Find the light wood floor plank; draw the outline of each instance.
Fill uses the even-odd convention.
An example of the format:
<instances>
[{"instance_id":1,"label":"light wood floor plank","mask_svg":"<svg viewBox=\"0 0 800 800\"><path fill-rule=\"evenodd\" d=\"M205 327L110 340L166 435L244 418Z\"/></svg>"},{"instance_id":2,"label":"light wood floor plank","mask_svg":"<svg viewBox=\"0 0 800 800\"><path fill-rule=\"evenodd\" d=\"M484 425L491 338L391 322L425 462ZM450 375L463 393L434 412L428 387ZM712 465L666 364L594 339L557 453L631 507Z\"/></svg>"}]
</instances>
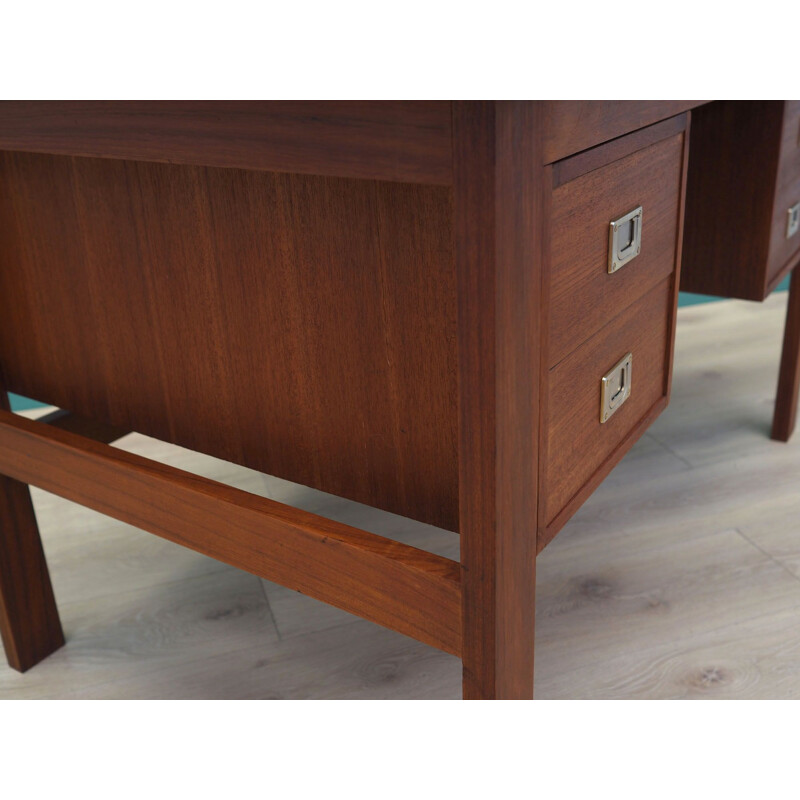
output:
<instances>
[{"instance_id":1,"label":"light wood floor plank","mask_svg":"<svg viewBox=\"0 0 800 800\"><path fill-rule=\"evenodd\" d=\"M111 698L118 696L118 686L135 684L139 696L165 694L164 677L175 665L204 660L221 653L230 663L238 663L241 651L257 644L264 649L279 640L259 580L250 575L227 567L220 571L171 583L161 583L147 588L61 605L60 611L68 644L23 675L6 668L0 669L0 698L33 697L78 697ZM165 688L175 697L188 690L178 684Z\"/></svg>"},{"instance_id":2,"label":"light wood floor plank","mask_svg":"<svg viewBox=\"0 0 800 800\"><path fill-rule=\"evenodd\" d=\"M614 654L605 649L596 660L586 662L574 670L559 670L543 665L538 674L539 696L554 699L800 699L800 638L798 634L798 611L794 609L774 615L761 616L676 642L668 641L637 653L619 650Z\"/></svg>"}]
</instances>

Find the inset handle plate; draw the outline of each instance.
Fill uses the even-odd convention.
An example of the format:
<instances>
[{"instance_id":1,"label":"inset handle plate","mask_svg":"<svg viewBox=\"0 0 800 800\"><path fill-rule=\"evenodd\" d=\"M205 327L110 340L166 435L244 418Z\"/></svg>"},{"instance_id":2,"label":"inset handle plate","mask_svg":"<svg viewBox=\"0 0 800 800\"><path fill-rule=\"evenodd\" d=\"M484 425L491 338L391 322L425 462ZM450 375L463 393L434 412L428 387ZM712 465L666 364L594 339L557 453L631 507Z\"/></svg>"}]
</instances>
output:
<instances>
[{"instance_id":1,"label":"inset handle plate","mask_svg":"<svg viewBox=\"0 0 800 800\"><path fill-rule=\"evenodd\" d=\"M631 394L632 360L632 353L627 353L601 380L601 399L600 422L605 423L623 404Z\"/></svg>"},{"instance_id":2,"label":"inset handle plate","mask_svg":"<svg viewBox=\"0 0 800 800\"><path fill-rule=\"evenodd\" d=\"M800 228L800 201L788 209L787 229L786 234L787 239L795 235Z\"/></svg>"},{"instance_id":3,"label":"inset handle plate","mask_svg":"<svg viewBox=\"0 0 800 800\"><path fill-rule=\"evenodd\" d=\"M635 258L641 251L642 221L642 208L641 206L610 223L608 257L608 273L614 273Z\"/></svg>"}]
</instances>

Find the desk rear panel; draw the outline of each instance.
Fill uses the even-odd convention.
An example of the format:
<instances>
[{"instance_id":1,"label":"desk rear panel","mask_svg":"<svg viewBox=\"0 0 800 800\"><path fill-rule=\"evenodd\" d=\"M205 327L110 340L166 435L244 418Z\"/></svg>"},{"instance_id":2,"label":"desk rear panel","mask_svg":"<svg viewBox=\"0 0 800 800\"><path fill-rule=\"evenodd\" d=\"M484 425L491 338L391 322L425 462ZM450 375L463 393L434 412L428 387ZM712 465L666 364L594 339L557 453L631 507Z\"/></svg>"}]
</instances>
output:
<instances>
[{"instance_id":1,"label":"desk rear panel","mask_svg":"<svg viewBox=\"0 0 800 800\"><path fill-rule=\"evenodd\" d=\"M456 327L451 188L444 187L101 159L0 152L0 358L8 389L90 417L455 531L458 517Z\"/></svg>"}]
</instances>

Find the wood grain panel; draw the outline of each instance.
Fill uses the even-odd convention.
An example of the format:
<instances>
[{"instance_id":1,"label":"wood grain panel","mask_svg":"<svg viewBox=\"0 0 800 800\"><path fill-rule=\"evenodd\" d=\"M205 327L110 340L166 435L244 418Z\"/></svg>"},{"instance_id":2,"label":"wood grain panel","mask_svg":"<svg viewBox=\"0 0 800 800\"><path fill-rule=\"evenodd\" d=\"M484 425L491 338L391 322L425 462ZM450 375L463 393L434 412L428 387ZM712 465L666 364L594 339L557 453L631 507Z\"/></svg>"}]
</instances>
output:
<instances>
[{"instance_id":1,"label":"wood grain panel","mask_svg":"<svg viewBox=\"0 0 800 800\"><path fill-rule=\"evenodd\" d=\"M446 185L452 182L450 103L441 101L6 101L0 102L0 149L33 152L239 168Z\"/></svg>"},{"instance_id":2,"label":"wood grain panel","mask_svg":"<svg viewBox=\"0 0 800 800\"><path fill-rule=\"evenodd\" d=\"M673 271L675 262L683 157L683 134L677 134L599 169L595 169L556 188L552 197L549 350L549 365L555 365L628 306L648 292ZM642 205L642 249L640 255L615 273L608 274L608 236L610 222L633 210Z\"/></svg>"},{"instance_id":3,"label":"wood grain panel","mask_svg":"<svg viewBox=\"0 0 800 800\"><path fill-rule=\"evenodd\" d=\"M136 431L451 530L458 528L456 321L451 191L442 187L96 159L5 153L0 158L0 253L0 353L11 390L120 428Z\"/></svg>"},{"instance_id":4,"label":"wood grain panel","mask_svg":"<svg viewBox=\"0 0 800 800\"><path fill-rule=\"evenodd\" d=\"M236 489L0 410L0 472L270 580L312 596L454 654L460 653L461 627L461 599L459 565L448 559Z\"/></svg>"},{"instance_id":5,"label":"wood grain panel","mask_svg":"<svg viewBox=\"0 0 800 800\"><path fill-rule=\"evenodd\" d=\"M673 307L672 279L668 278L573 353L550 372L548 392L547 455L545 470L546 504L545 521L549 525L577 492L620 445L627 435L666 395L668 372L667 358ZM600 423L600 380L628 351L633 353L631 397L604 425Z\"/></svg>"},{"instance_id":6,"label":"wood grain panel","mask_svg":"<svg viewBox=\"0 0 800 800\"><path fill-rule=\"evenodd\" d=\"M551 163L607 141L684 112L700 105L705 101L677 101L543 101L544 135L542 154L545 163Z\"/></svg>"}]
</instances>

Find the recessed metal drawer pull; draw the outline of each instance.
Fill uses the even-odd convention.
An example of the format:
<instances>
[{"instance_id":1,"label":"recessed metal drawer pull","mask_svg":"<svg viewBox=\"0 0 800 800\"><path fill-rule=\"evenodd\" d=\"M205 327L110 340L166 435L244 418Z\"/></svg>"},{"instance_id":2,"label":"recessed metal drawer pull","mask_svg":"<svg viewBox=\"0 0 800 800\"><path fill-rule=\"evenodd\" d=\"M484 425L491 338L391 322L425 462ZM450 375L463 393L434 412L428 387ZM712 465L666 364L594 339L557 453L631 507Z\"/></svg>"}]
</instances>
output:
<instances>
[{"instance_id":1,"label":"recessed metal drawer pull","mask_svg":"<svg viewBox=\"0 0 800 800\"><path fill-rule=\"evenodd\" d=\"M642 207L640 206L622 217L610 223L609 236L608 273L614 273L635 258L641 251L642 221Z\"/></svg>"},{"instance_id":2,"label":"recessed metal drawer pull","mask_svg":"<svg viewBox=\"0 0 800 800\"><path fill-rule=\"evenodd\" d=\"M788 239L795 235L800 228L800 202L799 202L789 208L787 213L788 215L786 237Z\"/></svg>"},{"instance_id":3,"label":"recessed metal drawer pull","mask_svg":"<svg viewBox=\"0 0 800 800\"><path fill-rule=\"evenodd\" d=\"M601 380L601 399L600 422L605 423L623 404L631 394L632 362L632 353L627 353Z\"/></svg>"}]
</instances>

